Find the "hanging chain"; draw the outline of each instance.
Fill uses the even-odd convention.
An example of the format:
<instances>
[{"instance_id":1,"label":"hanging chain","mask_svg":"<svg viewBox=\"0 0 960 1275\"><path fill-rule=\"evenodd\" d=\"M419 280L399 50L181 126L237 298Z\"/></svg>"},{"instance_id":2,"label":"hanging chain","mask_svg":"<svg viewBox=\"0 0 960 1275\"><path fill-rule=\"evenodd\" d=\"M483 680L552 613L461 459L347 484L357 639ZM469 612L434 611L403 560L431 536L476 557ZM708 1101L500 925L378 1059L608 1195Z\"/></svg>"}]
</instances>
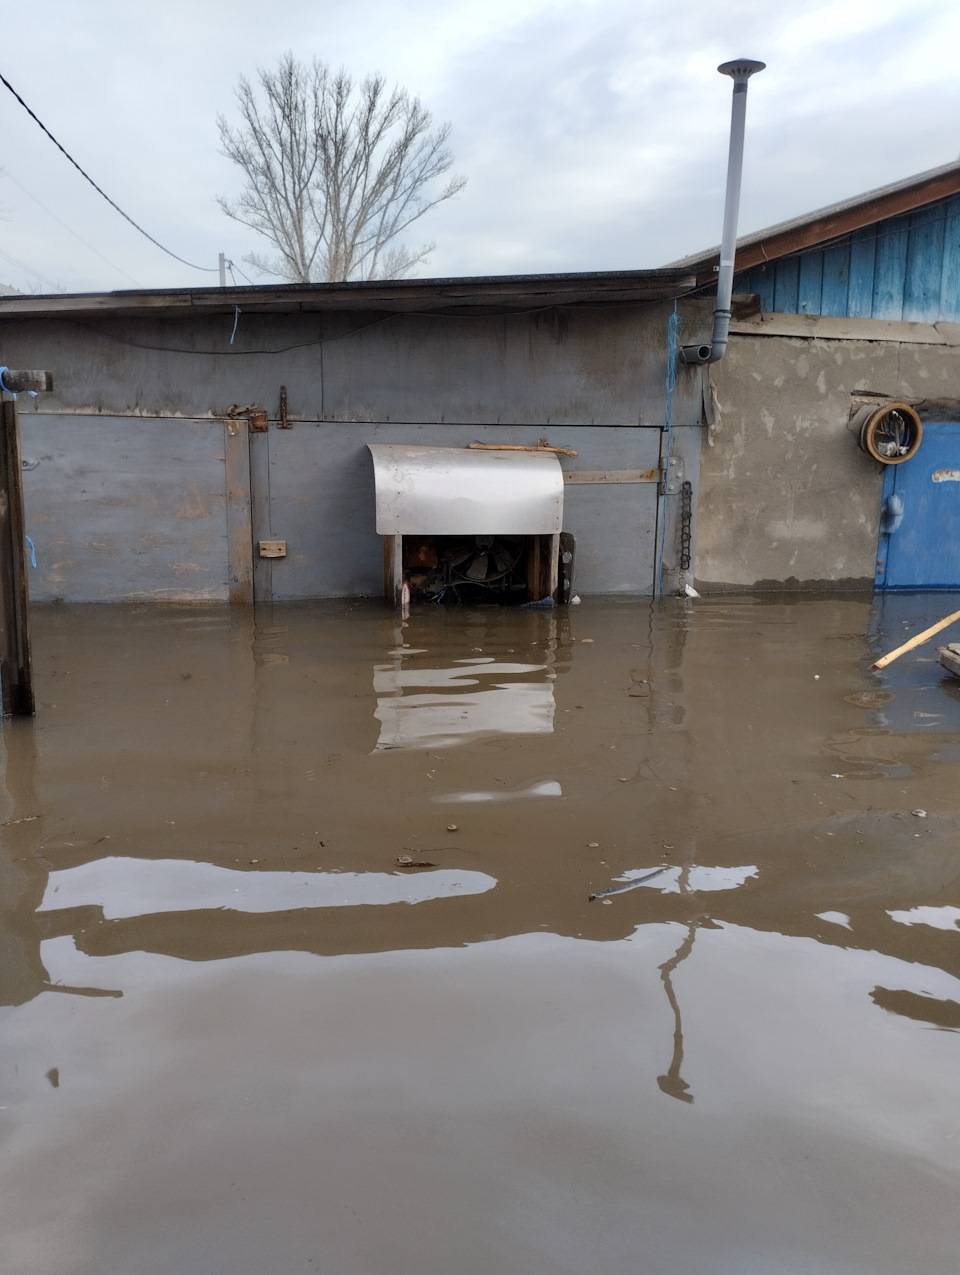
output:
<instances>
[{"instance_id":1,"label":"hanging chain","mask_svg":"<svg viewBox=\"0 0 960 1275\"><path fill-rule=\"evenodd\" d=\"M692 511L692 482L688 480L682 483L681 488L680 548L680 570L685 571L689 570L691 563L691 533Z\"/></svg>"}]
</instances>

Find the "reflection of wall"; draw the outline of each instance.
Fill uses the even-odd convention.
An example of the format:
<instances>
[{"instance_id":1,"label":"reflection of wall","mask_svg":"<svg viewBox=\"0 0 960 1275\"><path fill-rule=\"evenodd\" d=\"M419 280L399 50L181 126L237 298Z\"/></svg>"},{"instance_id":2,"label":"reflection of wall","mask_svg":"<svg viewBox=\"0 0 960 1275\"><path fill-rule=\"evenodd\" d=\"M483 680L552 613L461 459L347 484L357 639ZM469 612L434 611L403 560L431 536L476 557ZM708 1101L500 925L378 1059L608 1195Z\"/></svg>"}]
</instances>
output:
<instances>
[{"instance_id":1,"label":"reflection of wall","mask_svg":"<svg viewBox=\"0 0 960 1275\"><path fill-rule=\"evenodd\" d=\"M957 901L956 819L942 811L958 763L941 755L950 737L879 730L871 717L875 676L863 671L870 606L861 600L669 599L664 604L619 600L553 611L423 608L403 622L377 602L259 610L255 623L196 608L37 608L35 638L40 717L3 735L37 745L14 753L0 820L29 819L1 829L8 893L0 902L0 944L13 965L0 970L8 1000L25 1000L45 987L40 940L67 933L91 956L138 949L205 961L253 951L305 950L325 953L453 946L544 929L597 941L629 936L639 924L673 922L687 928L727 924L882 952L955 970L959 956L954 932L895 922L889 913ZM458 662L489 658L533 669L503 679L552 691L553 730L522 734L499 730L444 748L379 748L374 668L478 670L493 666ZM437 865L409 878L410 889L436 895L436 873L482 873L497 884L487 891L365 906L318 906L318 895L337 874L371 883L401 872L400 856ZM70 869L109 859L132 861L144 888L115 921L97 915L109 892L78 895L88 906L60 908L53 888L37 914L48 877L70 880ZM215 866L174 872L182 906L150 890L143 859ZM191 891L190 882L212 878L233 888L241 875L242 892L271 910L217 908L225 899ZM664 864L672 871L604 905L588 897L633 872ZM77 982L110 984L93 961ZM850 916L850 930L821 918L828 911ZM911 775L890 780L889 767L907 764ZM676 996L682 1004L685 965L676 975ZM451 704L476 688L452 688Z\"/></svg>"}]
</instances>

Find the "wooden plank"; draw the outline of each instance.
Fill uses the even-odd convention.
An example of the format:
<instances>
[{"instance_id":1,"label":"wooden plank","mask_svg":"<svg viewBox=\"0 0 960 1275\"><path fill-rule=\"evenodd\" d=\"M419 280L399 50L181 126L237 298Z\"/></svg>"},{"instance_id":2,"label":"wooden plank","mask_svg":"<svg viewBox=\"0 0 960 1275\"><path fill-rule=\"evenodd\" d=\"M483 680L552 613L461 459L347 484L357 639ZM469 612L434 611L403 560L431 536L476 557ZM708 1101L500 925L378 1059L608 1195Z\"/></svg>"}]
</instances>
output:
<instances>
[{"instance_id":1,"label":"wooden plank","mask_svg":"<svg viewBox=\"0 0 960 1275\"><path fill-rule=\"evenodd\" d=\"M944 236L939 305L939 320L954 321L960 320L960 195L951 199L944 204Z\"/></svg>"},{"instance_id":2,"label":"wooden plank","mask_svg":"<svg viewBox=\"0 0 960 1275\"><path fill-rule=\"evenodd\" d=\"M923 644L937 633L960 620L960 611L956 611L912 638L897 648L875 661L870 667L875 671L885 667L897 659L903 654Z\"/></svg>"},{"instance_id":3,"label":"wooden plank","mask_svg":"<svg viewBox=\"0 0 960 1275\"><path fill-rule=\"evenodd\" d=\"M730 334L744 335L804 337L822 339L902 342L916 344L957 346L960 342L960 325L945 323L935 325L876 319L789 314L766 314L755 319L731 320Z\"/></svg>"},{"instance_id":4,"label":"wooden plank","mask_svg":"<svg viewBox=\"0 0 960 1275\"><path fill-rule=\"evenodd\" d=\"M0 419L0 686L3 716L32 716L35 711L29 631L27 568L18 409L16 401L3 401Z\"/></svg>"},{"instance_id":5,"label":"wooden plank","mask_svg":"<svg viewBox=\"0 0 960 1275\"><path fill-rule=\"evenodd\" d=\"M830 316L845 316L847 313L850 272L850 243L846 242L824 251L820 314Z\"/></svg>"},{"instance_id":6,"label":"wooden plank","mask_svg":"<svg viewBox=\"0 0 960 1275\"><path fill-rule=\"evenodd\" d=\"M537 535L531 537L530 546L527 555L527 601L540 601L543 597L542 588L541 567L542 553L541 536Z\"/></svg>"},{"instance_id":7,"label":"wooden plank","mask_svg":"<svg viewBox=\"0 0 960 1275\"><path fill-rule=\"evenodd\" d=\"M660 472L658 468L639 470L611 470L579 471L567 470L563 471L563 480L565 484L611 484L660 482Z\"/></svg>"},{"instance_id":8,"label":"wooden plank","mask_svg":"<svg viewBox=\"0 0 960 1275\"><path fill-rule=\"evenodd\" d=\"M403 575L402 554L402 534L383 536L384 566L384 597L386 602L395 609L400 607L402 603Z\"/></svg>"},{"instance_id":9,"label":"wooden plank","mask_svg":"<svg viewBox=\"0 0 960 1275\"><path fill-rule=\"evenodd\" d=\"M822 277L823 273L823 253L811 252L800 257L799 267L797 312L807 314L821 314Z\"/></svg>"},{"instance_id":10,"label":"wooden plank","mask_svg":"<svg viewBox=\"0 0 960 1275\"><path fill-rule=\"evenodd\" d=\"M775 268L771 266L761 265L751 270L747 277L749 281L748 285L744 287L743 291L752 293L760 297L761 310L774 311L774 292Z\"/></svg>"},{"instance_id":11,"label":"wooden plank","mask_svg":"<svg viewBox=\"0 0 960 1275\"><path fill-rule=\"evenodd\" d=\"M909 321L934 322L941 317L939 310L944 242L944 209L942 203L912 214L909 224L902 319Z\"/></svg>"},{"instance_id":12,"label":"wooden plank","mask_svg":"<svg viewBox=\"0 0 960 1275\"><path fill-rule=\"evenodd\" d=\"M796 313L798 309L799 257L791 257L777 262L775 267L774 308L777 313Z\"/></svg>"},{"instance_id":13,"label":"wooden plank","mask_svg":"<svg viewBox=\"0 0 960 1275\"><path fill-rule=\"evenodd\" d=\"M852 208L841 208L767 234L763 234L738 247L735 263L736 272L743 271L762 263L781 259L790 254L825 243L955 195L960 191L960 171L954 170L906 188L860 201ZM716 277L713 268L719 258L717 253L691 264L690 269L696 272L697 285L702 286Z\"/></svg>"},{"instance_id":14,"label":"wooden plank","mask_svg":"<svg viewBox=\"0 0 960 1275\"><path fill-rule=\"evenodd\" d=\"M253 605L253 567L249 444L246 423L239 419L225 421L224 426L228 576L229 599L231 604L239 606Z\"/></svg>"},{"instance_id":15,"label":"wooden plank","mask_svg":"<svg viewBox=\"0 0 960 1275\"><path fill-rule=\"evenodd\" d=\"M549 551L545 555L546 573L545 590L544 597L552 597L558 602L559 576L560 533L554 533L549 538Z\"/></svg>"},{"instance_id":16,"label":"wooden plank","mask_svg":"<svg viewBox=\"0 0 960 1275\"><path fill-rule=\"evenodd\" d=\"M575 450L565 447L546 444L526 445L472 442L467 445L469 450L485 450L535 452L542 452L560 454L572 457L579 455Z\"/></svg>"},{"instance_id":17,"label":"wooden plank","mask_svg":"<svg viewBox=\"0 0 960 1275\"><path fill-rule=\"evenodd\" d=\"M902 320L909 224L906 216L892 219L879 227L876 250L872 317L893 320Z\"/></svg>"},{"instance_id":18,"label":"wooden plank","mask_svg":"<svg viewBox=\"0 0 960 1275\"><path fill-rule=\"evenodd\" d=\"M0 377L0 388L12 393L26 392L31 393L48 392L53 390L53 378L51 372L44 370L21 370L6 368Z\"/></svg>"},{"instance_id":19,"label":"wooden plank","mask_svg":"<svg viewBox=\"0 0 960 1275\"><path fill-rule=\"evenodd\" d=\"M873 302L876 250L877 240L876 227L870 226L859 231L850 239L850 257L847 313L850 317L863 318L873 318Z\"/></svg>"},{"instance_id":20,"label":"wooden plank","mask_svg":"<svg viewBox=\"0 0 960 1275\"><path fill-rule=\"evenodd\" d=\"M272 494L270 468L270 449L271 437L269 433L248 433L250 476L252 543L275 538L272 529ZM254 555L253 560L253 583L254 603L272 603L274 595L273 568L274 560ZM283 438L294 437L291 432L279 436Z\"/></svg>"}]
</instances>

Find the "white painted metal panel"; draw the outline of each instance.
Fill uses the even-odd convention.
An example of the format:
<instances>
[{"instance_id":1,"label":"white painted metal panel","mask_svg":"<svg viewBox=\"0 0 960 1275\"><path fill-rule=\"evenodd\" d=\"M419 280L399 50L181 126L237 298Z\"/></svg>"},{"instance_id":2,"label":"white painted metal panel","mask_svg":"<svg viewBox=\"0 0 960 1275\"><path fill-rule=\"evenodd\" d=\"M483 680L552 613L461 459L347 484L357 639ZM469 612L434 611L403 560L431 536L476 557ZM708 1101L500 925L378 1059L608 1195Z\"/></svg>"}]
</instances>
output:
<instances>
[{"instance_id":1,"label":"white painted metal panel","mask_svg":"<svg viewBox=\"0 0 960 1275\"><path fill-rule=\"evenodd\" d=\"M562 529L564 484L562 471L556 455L547 452L487 451L444 447L367 444L373 458L376 493L376 530L379 535L403 534L444 535L470 534L497 535L555 534Z\"/></svg>"}]
</instances>

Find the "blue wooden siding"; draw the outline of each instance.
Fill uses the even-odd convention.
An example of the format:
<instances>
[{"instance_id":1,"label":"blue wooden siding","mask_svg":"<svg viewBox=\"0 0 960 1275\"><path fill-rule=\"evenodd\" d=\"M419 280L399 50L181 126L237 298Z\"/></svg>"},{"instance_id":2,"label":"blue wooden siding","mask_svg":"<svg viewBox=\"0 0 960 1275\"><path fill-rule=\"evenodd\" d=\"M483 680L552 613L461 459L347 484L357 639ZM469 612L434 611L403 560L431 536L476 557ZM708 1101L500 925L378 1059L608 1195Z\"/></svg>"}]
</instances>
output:
<instances>
[{"instance_id":1,"label":"blue wooden siding","mask_svg":"<svg viewBox=\"0 0 960 1275\"><path fill-rule=\"evenodd\" d=\"M960 321L960 196L954 196L909 214L900 215L863 228L821 249L803 251L741 272L735 279L736 292L758 294L764 311L910 320L919 322Z\"/></svg>"}]
</instances>

